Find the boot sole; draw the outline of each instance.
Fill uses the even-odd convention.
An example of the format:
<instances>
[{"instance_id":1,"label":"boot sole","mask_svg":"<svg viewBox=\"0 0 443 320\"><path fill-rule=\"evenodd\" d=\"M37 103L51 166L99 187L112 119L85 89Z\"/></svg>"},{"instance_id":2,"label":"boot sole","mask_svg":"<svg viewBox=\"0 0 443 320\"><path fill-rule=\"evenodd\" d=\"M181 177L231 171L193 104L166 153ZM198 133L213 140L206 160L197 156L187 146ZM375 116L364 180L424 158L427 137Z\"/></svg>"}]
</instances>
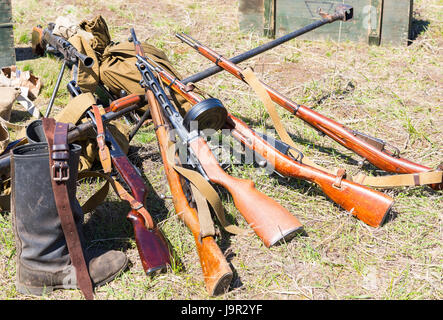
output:
<instances>
[{"instance_id":1,"label":"boot sole","mask_svg":"<svg viewBox=\"0 0 443 320\"><path fill-rule=\"evenodd\" d=\"M16 283L16 288L19 293L29 295L33 295L42 296L49 293L53 292L54 290L61 289L78 289L77 286L60 285L54 286L35 287L25 286L26 285Z\"/></svg>"},{"instance_id":2,"label":"boot sole","mask_svg":"<svg viewBox=\"0 0 443 320\"><path fill-rule=\"evenodd\" d=\"M53 286L33 287L24 285L20 283L16 283L16 289L19 293L24 294L31 295L42 296L46 294L51 293L55 290L60 289L80 289L75 285L59 285ZM94 283L94 287L99 287L106 284L114 279L124 271L128 265L128 259L126 259L125 263L119 270L109 277L97 283Z\"/></svg>"}]
</instances>

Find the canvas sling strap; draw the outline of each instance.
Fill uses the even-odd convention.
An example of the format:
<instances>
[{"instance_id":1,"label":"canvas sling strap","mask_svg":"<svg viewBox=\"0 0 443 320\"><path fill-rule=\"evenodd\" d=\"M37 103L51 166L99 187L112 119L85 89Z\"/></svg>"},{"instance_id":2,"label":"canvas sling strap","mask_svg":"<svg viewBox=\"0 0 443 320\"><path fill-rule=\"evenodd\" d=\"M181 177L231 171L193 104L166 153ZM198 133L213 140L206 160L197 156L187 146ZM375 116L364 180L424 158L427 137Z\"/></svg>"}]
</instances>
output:
<instances>
[{"instance_id":1,"label":"canvas sling strap","mask_svg":"<svg viewBox=\"0 0 443 320\"><path fill-rule=\"evenodd\" d=\"M67 181L69 180L69 167L68 163L69 157L69 146L67 141L68 123L57 122L51 118L43 118L43 127L48 144L51 181L56 205L62 228L66 241L71 261L76 271L77 282L80 289L87 300L93 300L93 290L92 283L85 260L79 236L74 219L68 193Z\"/></svg>"},{"instance_id":2,"label":"canvas sling strap","mask_svg":"<svg viewBox=\"0 0 443 320\"><path fill-rule=\"evenodd\" d=\"M380 176L368 176L360 172L355 176L351 177L347 177L348 180L373 187L379 187L388 188L404 186L416 186L434 184L440 184L443 180L443 166L439 166L438 170L433 171L409 174L404 174ZM269 95L264 86L254 73L251 68L247 68L242 71L243 78L248 83L258 96L264 105L270 116L276 130L281 140L293 148L290 151L297 161L300 156L298 149L284 127ZM329 173L336 175L340 174L343 178L345 172L342 168L334 171L327 169L316 164L305 156L300 160L302 163Z\"/></svg>"},{"instance_id":3,"label":"canvas sling strap","mask_svg":"<svg viewBox=\"0 0 443 320\"><path fill-rule=\"evenodd\" d=\"M200 227L200 232L199 239L203 238L207 236L215 236L215 229L208 203L210 204L222 227L228 232L234 234L246 234L248 231L231 224L226 219L222 203L216 191L204 177L196 171L185 168L181 165L179 159L176 155L176 144L170 140L166 152L166 160L171 167L179 174L190 182L191 188L197 207L197 211ZM165 123L159 104L151 90L147 90L146 95L151 110L151 114L155 124L154 130L158 130L162 126L169 135L170 133L169 125Z\"/></svg>"},{"instance_id":4,"label":"canvas sling strap","mask_svg":"<svg viewBox=\"0 0 443 320\"><path fill-rule=\"evenodd\" d=\"M223 206L218 194L208 181L199 173L193 170L187 169L176 163L176 145L172 142L167 149L167 160L170 166L174 168L178 173L190 181L193 194L196 202L198 217L200 225L200 237L211 236L215 236L215 230L209 207L207 203L211 205L218 220L223 229L232 234L243 235L251 232L249 230L243 229L228 222L226 218Z\"/></svg>"}]
</instances>

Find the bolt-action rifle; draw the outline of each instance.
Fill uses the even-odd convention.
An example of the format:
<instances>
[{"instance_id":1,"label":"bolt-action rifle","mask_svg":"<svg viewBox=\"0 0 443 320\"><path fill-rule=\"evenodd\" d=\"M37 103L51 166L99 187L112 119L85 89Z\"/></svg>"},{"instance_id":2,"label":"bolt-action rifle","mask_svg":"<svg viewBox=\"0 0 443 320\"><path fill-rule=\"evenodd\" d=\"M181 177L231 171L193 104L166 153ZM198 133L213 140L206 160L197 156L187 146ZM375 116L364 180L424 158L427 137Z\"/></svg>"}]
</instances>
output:
<instances>
[{"instance_id":1,"label":"bolt-action rifle","mask_svg":"<svg viewBox=\"0 0 443 320\"><path fill-rule=\"evenodd\" d=\"M129 202L131 209L127 215L127 219L132 223L137 247L143 268L147 275L151 275L165 271L170 263L170 255L168 245L162 233L155 223L145 206L146 199L148 190L142 178L127 157L111 133L107 128L101 115L93 109L94 113L87 111L87 114L92 122L97 133L97 142L99 149L100 161L105 162L103 158L108 156L104 150L108 147L110 159L117 172L131 190L131 194L126 191L120 184L120 183L111 177L108 179L116 192L122 199ZM73 97L80 95L82 91L77 87L73 86L71 82L67 89ZM105 172L111 170L110 166Z\"/></svg>"},{"instance_id":2,"label":"bolt-action rifle","mask_svg":"<svg viewBox=\"0 0 443 320\"><path fill-rule=\"evenodd\" d=\"M250 149L261 155L276 171L285 176L300 178L316 183L328 197L358 218L371 226L376 227L380 226L385 219L393 204L392 198L380 192L320 170L297 161L288 154L289 146L278 140L270 141L270 138L256 132L250 128L241 120L228 113L225 128L230 129L231 135ZM203 100L201 96L190 90L178 79L152 60L150 58L147 64L152 70L157 73L165 84L183 97L193 105L199 103Z\"/></svg>"},{"instance_id":3,"label":"bolt-action rifle","mask_svg":"<svg viewBox=\"0 0 443 320\"><path fill-rule=\"evenodd\" d=\"M221 167L204 139L196 129L191 131L183 125L183 118L171 103L160 84L150 69L144 56L143 49L137 40L133 28L131 33L137 55L136 65L141 74L141 85L147 90L152 91L160 106L164 116L172 126L187 150L191 165L201 173L206 179L227 189L232 196L236 207L255 232L262 240L267 247L289 239L302 231L302 225L297 218L274 200L263 194L256 189L252 181L233 177L227 174Z\"/></svg>"},{"instance_id":4,"label":"bolt-action rifle","mask_svg":"<svg viewBox=\"0 0 443 320\"><path fill-rule=\"evenodd\" d=\"M389 176L390 181L382 179L389 177L378 177L380 182L367 183L372 186L377 186L416 185L429 184L434 189L439 190L443 189L442 173L443 169L443 164L435 171L425 166L407 160L399 156L399 150L382 140L348 128L341 124L320 114L306 106L295 103L274 89L260 81L266 90L272 100L319 131L323 135L327 135L337 142L356 153L375 166L385 171L400 174L413 174L404 178L397 176ZM208 47L202 44L188 35L182 33L175 36L193 48L202 55L214 63L219 67L227 71L246 83L242 68L239 67L235 64L247 59L251 56L247 52L242 55L241 59L234 59L229 60ZM211 74L205 70L183 80L184 84L191 80L195 82L203 79ZM366 177L365 180L367 180L372 177ZM362 183L366 183L363 179Z\"/></svg>"}]
</instances>

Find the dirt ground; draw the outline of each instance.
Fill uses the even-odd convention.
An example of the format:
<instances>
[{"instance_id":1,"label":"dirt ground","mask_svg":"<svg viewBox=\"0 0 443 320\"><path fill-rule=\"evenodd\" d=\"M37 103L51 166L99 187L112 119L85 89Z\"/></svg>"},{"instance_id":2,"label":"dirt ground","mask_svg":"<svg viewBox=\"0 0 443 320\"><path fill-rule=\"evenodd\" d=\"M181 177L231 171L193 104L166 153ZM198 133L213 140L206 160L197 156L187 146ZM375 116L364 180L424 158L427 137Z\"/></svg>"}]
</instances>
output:
<instances>
[{"instance_id":1,"label":"dirt ground","mask_svg":"<svg viewBox=\"0 0 443 320\"><path fill-rule=\"evenodd\" d=\"M332 300L355 299L398 300L439 300L443 298L442 214L443 210L443 194L426 186L380 190L395 199L392 216L383 227L372 228L352 216L326 197L318 186L302 180L266 174L262 169L249 165L233 165L227 170L231 175L253 180L260 191L273 198L302 221L307 234L281 245L267 249L257 236L235 236L224 233L217 241L235 275L228 292L215 297L209 297L205 288L193 237L184 224L176 217L152 125L148 125L140 130L132 142L129 157L141 171L151 191L147 203L147 209L154 215L180 262L166 273L150 278L145 276L138 254L131 225L125 218L129 207L112 194L94 211L88 214L85 227L89 247L109 248L124 251L130 259L130 267L112 282L96 290L96 299L125 300L213 299L218 300L268 299L279 300ZM443 87L443 0L416 0L414 4L413 22L414 38L409 47L371 46L366 44L347 42L293 40L240 64L253 67L261 79L297 103L301 103L351 128L382 139L399 148L404 158L435 169L440 164L443 154L443 114L442 109ZM13 0L14 36L16 45L23 54L29 51L31 28L38 24L45 26L61 15L71 15L80 21L100 14L106 19L113 41L126 41L131 27L135 28L138 37L163 50L184 78L213 65L173 35L182 30L227 57L232 57L270 40L259 34L240 32L238 24L238 0L216 1L166 0L162 1L118 0L101 1ZM371 165L358 166L360 157L279 108L279 112L291 137L300 144L303 152L318 164L331 168L341 167L353 174L361 170L371 174L383 173ZM271 120L254 92L245 84L224 72L197 83L200 89L222 100L232 114L240 118L257 131L272 127ZM40 297L19 294L15 288L15 246L10 212L3 212L0 217L0 299L83 299L79 290L59 291ZM53 57L19 59L17 65L42 77L45 86L35 103L44 109L49 101L61 62ZM226 212L236 224L247 228L247 223L236 209L228 192L219 189ZM57 112L70 100L65 86L69 76L65 75L53 112ZM79 186L81 199L97 185L82 182ZM11 119L15 121L26 120L18 106Z\"/></svg>"}]
</instances>

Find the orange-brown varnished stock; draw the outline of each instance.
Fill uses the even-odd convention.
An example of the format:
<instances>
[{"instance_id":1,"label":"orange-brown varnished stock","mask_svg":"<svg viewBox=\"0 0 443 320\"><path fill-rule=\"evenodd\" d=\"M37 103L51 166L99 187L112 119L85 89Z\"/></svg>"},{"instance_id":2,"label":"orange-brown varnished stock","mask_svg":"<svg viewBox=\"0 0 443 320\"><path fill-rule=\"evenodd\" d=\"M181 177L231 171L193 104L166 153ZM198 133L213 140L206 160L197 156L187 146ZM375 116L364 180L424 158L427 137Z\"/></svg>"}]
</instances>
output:
<instances>
[{"instance_id":1,"label":"orange-brown varnished stock","mask_svg":"<svg viewBox=\"0 0 443 320\"><path fill-rule=\"evenodd\" d=\"M111 111L116 112L124 109L133 105L141 103L144 99L144 97L136 94L131 94L116 100L112 101L112 102L109 107Z\"/></svg>"},{"instance_id":2,"label":"orange-brown varnished stock","mask_svg":"<svg viewBox=\"0 0 443 320\"><path fill-rule=\"evenodd\" d=\"M265 141L245 124L244 122L228 113L226 127L232 130L231 134L237 139L269 161L276 171L283 175L307 180L315 183L321 187L324 192L330 199L361 220L371 226L376 227L381 225L389 212L393 202L392 198L380 192L359 184L342 179L339 188L333 186L337 177L312 167L302 164L283 154ZM161 79L169 86L173 80L172 89L181 95L192 104L200 103L203 99L200 96L191 91L186 90L183 84L165 71L160 73Z\"/></svg>"},{"instance_id":3,"label":"orange-brown varnished stock","mask_svg":"<svg viewBox=\"0 0 443 320\"><path fill-rule=\"evenodd\" d=\"M42 45L41 40L42 42L43 33L43 29L39 27L34 27L33 26L31 36L32 34L32 52L35 54L39 55L43 55L45 51L45 50Z\"/></svg>"},{"instance_id":4,"label":"orange-brown varnished stock","mask_svg":"<svg viewBox=\"0 0 443 320\"><path fill-rule=\"evenodd\" d=\"M265 141L253 131L242 121L229 114L227 125L231 130L232 135L243 143L248 147L261 155L272 165L275 170L285 176L299 178L316 183L329 198L349 212L370 226L377 227L382 224L390 210L393 203L393 199L381 192L374 190L362 185L341 178L339 185L334 186L337 180L337 176L327 173L323 171L300 163L280 152Z\"/></svg>"},{"instance_id":5,"label":"orange-brown varnished stock","mask_svg":"<svg viewBox=\"0 0 443 320\"><path fill-rule=\"evenodd\" d=\"M262 240L267 247L269 247L282 241L287 240L296 234L302 232L302 225L298 219L273 199L260 192L254 187L254 183L249 180L233 177L227 174L221 167L204 139L201 137L190 142L190 146L195 153L207 175L210 181L216 184L223 186L232 196L236 207L255 232Z\"/></svg>"},{"instance_id":6,"label":"orange-brown varnished stock","mask_svg":"<svg viewBox=\"0 0 443 320\"><path fill-rule=\"evenodd\" d=\"M149 100L153 122L157 128L156 133L163 162L165 171L173 198L174 207L179 217L187 226L193 234L202 269L204 279L207 291L211 295L215 295L223 293L227 291L232 280L233 274L225 257L216 242L214 238L210 236L199 239L200 227L196 210L190 207L187 199L183 191L179 174L168 164L166 155L169 141L167 129L164 126L164 122L157 102L151 91L147 91L147 96Z\"/></svg>"},{"instance_id":7,"label":"orange-brown varnished stock","mask_svg":"<svg viewBox=\"0 0 443 320\"><path fill-rule=\"evenodd\" d=\"M364 140L353 134L353 131L335 121L324 116L306 106L297 104L261 81L273 101L310 125L327 135L334 140L362 157L375 166L385 171L401 174L416 173L432 171L431 168L415 163L403 158L394 156L392 153L386 150L379 150ZM198 44L196 50L204 56L216 64L241 80L244 81L242 74L242 69L210 48ZM432 188L438 190L443 189L443 183L430 185Z\"/></svg>"}]
</instances>

